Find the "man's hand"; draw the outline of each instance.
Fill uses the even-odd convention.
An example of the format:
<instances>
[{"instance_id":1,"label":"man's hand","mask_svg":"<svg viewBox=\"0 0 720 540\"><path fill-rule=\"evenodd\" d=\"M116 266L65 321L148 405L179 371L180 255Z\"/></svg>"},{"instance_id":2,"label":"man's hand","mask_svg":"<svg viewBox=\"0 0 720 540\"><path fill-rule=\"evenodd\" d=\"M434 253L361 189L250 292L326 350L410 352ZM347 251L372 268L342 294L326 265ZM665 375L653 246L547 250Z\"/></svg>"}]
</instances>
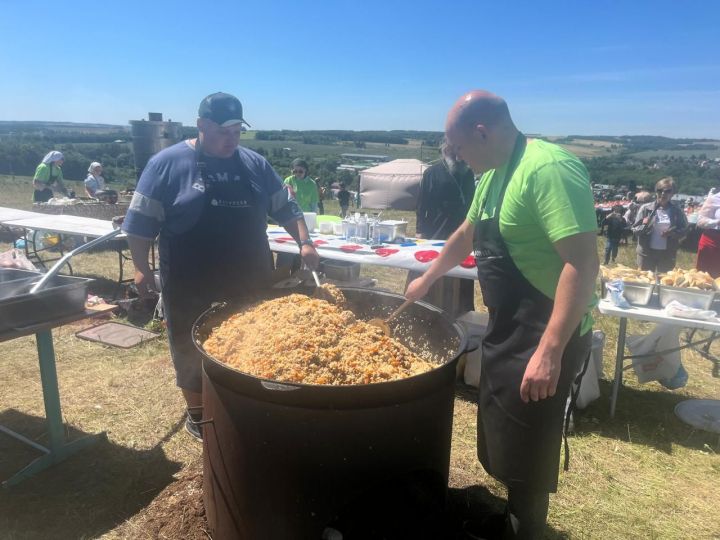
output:
<instances>
[{"instance_id":1,"label":"man's hand","mask_svg":"<svg viewBox=\"0 0 720 540\"><path fill-rule=\"evenodd\" d=\"M316 250L313 246L308 245L304 244L301 248L300 252L302 259L306 266L312 270L317 270L319 266L319 256Z\"/></svg>"},{"instance_id":2,"label":"man's hand","mask_svg":"<svg viewBox=\"0 0 720 540\"><path fill-rule=\"evenodd\" d=\"M561 369L561 354L544 352L539 347L531 358L526 368L520 388L520 394L522 401L528 404L529 400L538 401L555 395L558 381Z\"/></svg>"},{"instance_id":3,"label":"man's hand","mask_svg":"<svg viewBox=\"0 0 720 540\"><path fill-rule=\"evenodd\" d=\"M420 277L415 279L409 284L405 293L405 297L409 300L415 302L422 299L429 291L430 285L424 275Z\"/></svg>"},{"instance_id":4,"label":"man's hand","mask_svg":"<svg viewBox=\"0 0 720 540\"><path fill-rule=\"evenodd\" d=\"M152 297L156 290L154 276L152 272L145 273L136 270L134 280L140 298L145 298Z\"/></svg>"}]
</instances>

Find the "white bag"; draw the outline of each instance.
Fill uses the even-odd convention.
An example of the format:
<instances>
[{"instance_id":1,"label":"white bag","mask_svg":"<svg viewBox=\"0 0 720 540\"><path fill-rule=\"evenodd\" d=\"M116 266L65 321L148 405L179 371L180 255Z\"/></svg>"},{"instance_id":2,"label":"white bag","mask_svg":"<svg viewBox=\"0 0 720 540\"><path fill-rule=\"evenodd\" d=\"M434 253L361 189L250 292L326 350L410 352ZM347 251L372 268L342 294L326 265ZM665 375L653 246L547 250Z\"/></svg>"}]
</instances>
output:
<instances>
[{"instance_id":1,"label":"white bag","mask_svg":"<svg viewBox=\"0 0 720 540\"><path fill-rule=\"evenodd\" d=\"M677 373L681 363L681 354L679 350L661 355L655 355L632 360L632 365L640 383L670 379ZM655 351L663 351L679 347L679 336L682 329L678 326L658 324L650 334L643 336L628 336L626 342L631 355L649 354Z\"/></svg>"},{"instance_id":2,"label":"white bag","mask_svg":"<svg viewBox=\"0 0 720 540\"><path fill-rule=\"evenodd\" d=\"M479 387L481 369L482 349L482 345L481 341L486 331L488 322L488 314L473 311L469 311L455 319L465 327L469 341L480 341L480 346L475 350L464 355L465 362L462 371L463 379L466 384L475 388Z\"/></svg>"},{"instance_id":3,"label":"white bag","mask_svg":"<svg viewBox=\"0 0 720 540\"><path fill-rule=\"evenodd\" d=\"M0 253L0 267L20 269L22 270L37 271L37 269L30 260L28 260L23 251L19 249L12 249L2 253Z\"/></svg>"}]
</instances>

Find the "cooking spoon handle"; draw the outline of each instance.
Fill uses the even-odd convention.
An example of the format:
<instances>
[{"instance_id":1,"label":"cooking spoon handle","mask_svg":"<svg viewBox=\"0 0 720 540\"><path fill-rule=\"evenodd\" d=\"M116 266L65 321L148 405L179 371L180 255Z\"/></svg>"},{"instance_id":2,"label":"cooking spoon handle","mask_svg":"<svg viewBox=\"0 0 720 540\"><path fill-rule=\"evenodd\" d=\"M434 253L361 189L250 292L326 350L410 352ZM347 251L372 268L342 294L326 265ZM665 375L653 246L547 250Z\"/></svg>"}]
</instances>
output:
<instances>
[{"instance_id":1,"label":"cooking spoon handle","mask_svg":"<svg viewBox=\"0 0 720 540\"><path fill-rule=\"evenodd\" d=\"M400 306L400 307L395 310L386 320L386 322L389 322L397 316L403 311L410 305L414 302L414 301L410 299L406 299Z\"/></svg>"},{"instance_id":2,"label":"cooking spoon handle","mask_svg":"<svg viewBox=\"0 0 720 540\"><path fill-rule=\"evenodd\" d=\"M312 271L312 275L314 280L317 287L321 287L321 283L317 271Z\"/></svg>"}]
</instances>

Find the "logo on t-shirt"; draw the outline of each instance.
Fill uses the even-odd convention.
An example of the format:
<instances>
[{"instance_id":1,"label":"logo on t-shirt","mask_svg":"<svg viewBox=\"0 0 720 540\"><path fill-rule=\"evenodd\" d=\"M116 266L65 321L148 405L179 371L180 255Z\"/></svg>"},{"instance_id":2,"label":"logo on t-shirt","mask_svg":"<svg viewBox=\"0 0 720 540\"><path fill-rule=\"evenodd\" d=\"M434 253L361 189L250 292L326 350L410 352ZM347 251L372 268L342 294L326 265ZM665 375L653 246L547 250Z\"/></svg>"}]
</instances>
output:
<instances>
[{"instance_id":1,"label":"logo on t-shirt","mask_svg":"<svg viewBox=\"0 0 720 540\"><path fill-rule=\"evenodd\" d=\"M216 207L237 208L247 208L251 206L246 200L238 200L230 201L221 199L213 198L210 202L211 205Z\"/></svg>"}]
</instances>

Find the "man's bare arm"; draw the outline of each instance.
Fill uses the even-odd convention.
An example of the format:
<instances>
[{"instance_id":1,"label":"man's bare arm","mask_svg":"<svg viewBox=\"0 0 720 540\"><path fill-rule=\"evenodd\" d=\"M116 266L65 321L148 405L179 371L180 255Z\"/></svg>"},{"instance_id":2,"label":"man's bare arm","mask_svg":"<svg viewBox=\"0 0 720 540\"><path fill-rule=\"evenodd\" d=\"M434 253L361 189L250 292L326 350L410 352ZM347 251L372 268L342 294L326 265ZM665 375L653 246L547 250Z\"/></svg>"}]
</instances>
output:
<instances>
[{"instance_id":1,"label":"man's bare arm","mask_svg":"<svg viewBox=\"0 0 720 540\"><path fill-rule=\"evenodd\" d=\"M522 401L544 399L555 394L560 371L563 352L573 333L581 322L593 293L599 265L595 231L571 236L558 241L553 245L564 263L556 290L554 306L550 319L536 351L527 366L520 390Z\"/></svg>"}]
</instances>

